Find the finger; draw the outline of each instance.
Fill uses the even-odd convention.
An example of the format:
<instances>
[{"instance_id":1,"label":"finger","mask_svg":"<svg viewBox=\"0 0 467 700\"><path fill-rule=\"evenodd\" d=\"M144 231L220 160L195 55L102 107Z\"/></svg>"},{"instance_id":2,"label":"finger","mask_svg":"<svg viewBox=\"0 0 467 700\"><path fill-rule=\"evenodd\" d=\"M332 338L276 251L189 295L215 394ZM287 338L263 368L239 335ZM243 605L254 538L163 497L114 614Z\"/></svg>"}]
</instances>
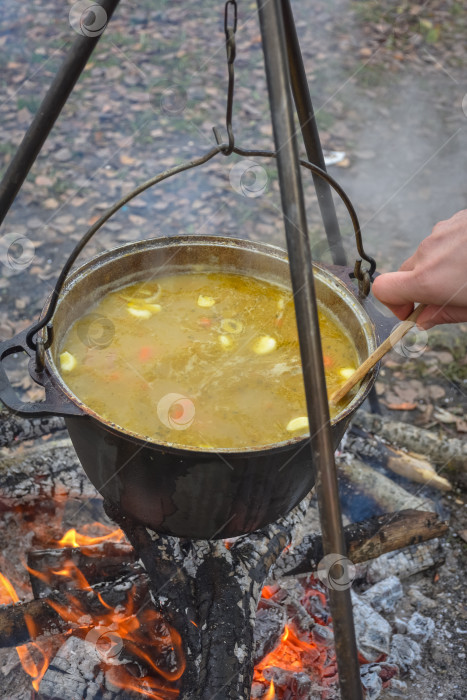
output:
<instances>
[{"instance_id":1,"label":"finger","mask_svg":"<svg viewBox=\"0 0 467 700\"><path fill-rule=\"evenodd\" d=\"M467 322L467 308L464 307L448 306L439 307L441 306L430 305L421 313L417 321L417 325L427 330L437 325L444 324Z\"/></svg>"},{"instance_id":2,"label":"finger","mask_svg":"<svg viewBox=\"0 0 467 700\"><path fill-rule=\"evenodd\" d=\"M410 303L406 304L400 305L385 304L394 315L401 320L406 320L409 315L411 314L414 309L414 305Z\"/></svg>"},{"instance_id":3,"label":"finger","mask_svg":"<svg viewBox=\"0 0 467 700\"><path fill-rule=\"evenodd\" d=\"M401 272L384 273L378 276L373 283L373 293L380 301L391 308L391 306L401 306L411 304L416 301L423 301L418 298L419 294L416 281L412 272L399 271Z\"/></svg>"}]
</instances>

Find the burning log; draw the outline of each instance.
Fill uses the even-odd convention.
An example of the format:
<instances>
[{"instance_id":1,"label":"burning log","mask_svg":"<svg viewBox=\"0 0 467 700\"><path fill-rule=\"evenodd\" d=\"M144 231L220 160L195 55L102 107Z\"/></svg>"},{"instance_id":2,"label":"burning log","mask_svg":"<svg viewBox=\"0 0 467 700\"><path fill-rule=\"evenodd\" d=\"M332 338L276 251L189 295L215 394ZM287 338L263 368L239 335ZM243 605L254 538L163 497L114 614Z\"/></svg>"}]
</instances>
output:
<instances>
[{"instance_id":1,"label":"burning log","mask_svg":"<svg viewBox=\"0 0 467 700\"><path fill-rule=\"evenodd\" d=\"M381 512L394 512L406 509L435 510L433 502L427 498L423 498L413 495L376 470L362 462L349 453L345 453L336 460L339 475L358 490L362 492L381 508Z\"/></svg>"},{"instance_id":2,"label":"burning log","mask_svg":"<svg viewBox=\"0 0 467 700\"><path fill-rule=\"evenodd\" d=\"M397 449L385 443L380 439L363 430L359 430L354 427L347 435L344 449L351 452L359 457L378 461L387 469L414 482L426 484L443 491L450 491L453 487L447 479L437 474L431 463L419 455Z\"/></svg>"},{"instance_id":3,"label":"burning log","mask_svg":"<svg viewBox=\"0 0 467 700\"><path fill-rule=\"evenodd\" d=\"M414 510L406 510L396 513L375 517L365 521L347 526L344 530L348 557L355 564L377 558L383 554L404 548L414 544L440 537L446 533L448 529L447 523L439 520L439 516L433 513ZM323 548L321 534L304 537L298 548L288 550L286 554L281 557L272 573L274 579L283 576L295 576L316 571L319 563L323 557ZM291 569L292 560L296 562Z\"/></svg>"},{"instance_id":4,"label":"burning log","mask_svg":"<svg viewBox=\"0 0 467 700\"><path fill-rule=\"evenodd\" d=\"M449 438L442 433L438 433L424 429L405 423L392 421L377 415L360 411L355 415L354 423L361 428L387 440L392 444L402 446L416 453L421 453L438 464L464 471L467 463L467 442L456 438Z\"/></svg>"},{"instance_id":5,"label":"burning log","mask_svg":"<svg viewBox=\"0 0 467 700\"><path fill-rule=\"evenodd\" d=\"M381 516L347 526L345 532L348 555L354 564L376 558L383 554L438 537L446 533L448 526L433 513L416 511L403 511L395 514ZM126 543L106 543L80 548L69 548L31 553L29 559L29 567L42 572L50 565L55 571L71 561L83 572L90 584L105 578L106 584L95 589L102 590L106 600L116 582L107 571L110 562L113 571L123 574L127 566L129 576L123 578L133 581L142 594L147 586L147 579L140 566L136 563L134 549ZM45 598L15 605L0 607L0 647L22 644L38 637L66 631L70 626L48 604ZM271 579L315 572L323 555L322 535L316 534L304 538L298 546L287 549L278 559L271 573ZM46 588L38 586L39 595L47 594L51 600L63 604L66 598L62 592L50 592L50 585ZM406 554L404 559L409 559L413 564L431 562L430 558ZM255 643L258 649L255 659L264 644L264 636L271 637L269 633L262 635L259 628ZM91 596L87 604L91 613L100 607ZM25 622L25 615L33 621L35 630L32 635ZM77 598L87 600L85 592L81 591ZM60 587L65 588L67 583L65 578ZM276 620L279 637L280 624ZM122 592L116 594L119 601ZM101 560L98 553L104 553ZM376 580L376 572L371 579ZM75 591L67 591L73 595Z\"/></svg>"},{"instance_id":6,"label":"burning log","mask_svg":"<svg viewBox=\"0 0 467 700\"><path fill-rule=\"evenodd\" d=\"M57 416L32 419L24 418L20 417L13 413L6 407L0 408L0 447L10 446L26 440L33 440L65 429L65 423L63 418Z\"/></svg>"},{"instance_id":7,"label":"burning log","mask_svg":"<svg viewBox=\"0 0 467 700\"><path fill-rule=\"evenodd\" d=\"M85 629L94 626L91 617L98 618L104 608L98 596L104 600L107 605L113 608L124 603L131 589L136 609L147 603L148 591L148 578L144 575L133 575L107 584L94 586L89 589L69 591L68 595L55 591L46 599L34 600L13 605L0 606L0 647L19 646L39 637L62 633L71 629L79 627ZM77 625L62 617L57 610L66 610L69 606L69 596L72 596L84 612L82 624ZM85 615L89 616L86 624Z\"/></svg>"},{"instance_id":8,"label":"burning log","mask_svg":"<svg viewBox=\"0 0 467 700\"><path fill-rule=\"evenodd\" d=\"M58 571L70 564L79 569L90 585L117 579L125 575L136 574L142 575L144 571L142 567L135 562L135 554L132 546L127 543L118 543L109 541L84 547L67 547L60 549L37 550L29 552L27 562L31 575L31 584L33 592L35 598L44 598L51 594L53 590L69 590L70 581L62 576L54 575L53 571ZM35 576L33 571L43 575L43 577ZM48 581L43 580L47 574Z\"/></svg>"},{"instance_id":9,"label":"burning log","mask_svg":"<svg viewBox=\"0 0 467 700\"><path fill-rule=\"evenodd\" d=\"M293 530L302 521L308 505L308 497L285 517L267 527L248 536L239 537L228 549L223 541L180 541L168 536L162 537L135 523L108 504L106 509L108 514L124 531L142 560L150 579L153 596L159 603L164 619L177 630L183 640L186 668L181 681L180 700L207 700L217 696L227 700L249 700L253 674L253 634L257 608L263 584L271 568L293 536ZM219 624L219 620L228 620L229 634L225 624Z\"/></svg>"}]
</instances>

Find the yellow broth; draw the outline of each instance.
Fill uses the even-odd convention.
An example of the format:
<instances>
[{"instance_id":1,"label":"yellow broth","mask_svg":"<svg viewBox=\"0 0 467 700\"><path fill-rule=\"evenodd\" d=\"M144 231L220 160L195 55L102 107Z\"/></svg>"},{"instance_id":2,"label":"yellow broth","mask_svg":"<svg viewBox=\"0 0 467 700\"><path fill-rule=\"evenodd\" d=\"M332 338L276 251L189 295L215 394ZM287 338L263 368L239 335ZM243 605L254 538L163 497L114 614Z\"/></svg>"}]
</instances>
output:
<instances>
[{"instance_id":1,"label":"yellow broth","mask_svg":"<svg viewBox=\"0 0 467 700\"><path fill-rule=\"evenodd\" d=\"M309 433L292 293L278 286L246 275L217 272L171 274L148 282L133 284L108 294L69 330L60 349L58 365L65 382L79 399L105 419L153 441L206 449L259 447ZM330 312L320 305L319 316L328 394L341 386L358 365L357 353L351 340ZM338 411L331 407L331 416Z\"/></svg>"}]
</instances>

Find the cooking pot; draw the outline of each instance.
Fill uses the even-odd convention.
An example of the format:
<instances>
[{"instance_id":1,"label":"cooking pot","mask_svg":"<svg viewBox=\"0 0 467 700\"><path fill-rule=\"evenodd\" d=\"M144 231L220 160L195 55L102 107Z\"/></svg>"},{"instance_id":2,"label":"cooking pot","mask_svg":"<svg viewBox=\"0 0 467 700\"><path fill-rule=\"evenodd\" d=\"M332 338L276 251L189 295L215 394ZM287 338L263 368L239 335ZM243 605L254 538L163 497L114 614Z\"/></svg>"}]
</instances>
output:
<instances>
[{"instance_id":1,"label":"cooking pot","mask_svg":"<svg viewBox=\"0 0 467 700\"><path fill-rule=\"evenodd\" d=\"M232 537L259 529L290 511L313 488L315 477L309 438L303 436L253 449L239 450L229 448L213 451L148 440L104 419L75 396L58 371L61 344L68 329L104 295L127 284L173 273L214 269L245 274L290 288L289 266L286 253L274 246L229 238L206 236L186 236L173 238L158 238L130 244L102 253L82 266L69 276L63 288L54 314L52 343L45 353L43 369L37 370L34 354L25 341L28 330L0 345L0 399L13 410L24 416L63 415L73 444L84 470L98 491L124 513L157 532L182 537L209 539ZM353 340L361 362L376 348L378 340L374 321L382 319L367 299L358 299L350 281L350 269L314 263L317 297L339 320ZM1 361L7 356L25 350L31 357L29 373L46 391L45 402L33 404L21 403L9 383ZM369 392L377 373L375 368L363 380L349 403L330 423L336 449L352 416Z\"/></svg>"}]
</instances>

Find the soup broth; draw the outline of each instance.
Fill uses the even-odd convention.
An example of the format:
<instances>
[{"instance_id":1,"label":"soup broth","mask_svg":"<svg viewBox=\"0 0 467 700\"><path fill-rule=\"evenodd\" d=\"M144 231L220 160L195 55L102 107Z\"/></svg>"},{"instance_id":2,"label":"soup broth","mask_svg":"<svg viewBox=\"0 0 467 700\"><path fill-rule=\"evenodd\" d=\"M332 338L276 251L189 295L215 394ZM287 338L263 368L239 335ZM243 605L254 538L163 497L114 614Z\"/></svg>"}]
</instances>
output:
<instances>
[{"instance_id":1,"label":"soup broth","mask_svg":"<svg viewBox=\"0 0 467 700\"><path fill-rule=\"evenodd\" d=\"M146 282L130 285L105 295L88 314L74 323L64 338L57 362L65 382L79 399L102 417L146 439L200 449L245 448L264 446L309 433L292 292L275 285L246 275L218 272L191 272L170 275ZM342 385L359 364L355 347L339 323L328 310L319 306L319 317L328 395ZM345 406L345 401L337 409L331 408L331 417Z\"/></svg>"}]
</instances>

